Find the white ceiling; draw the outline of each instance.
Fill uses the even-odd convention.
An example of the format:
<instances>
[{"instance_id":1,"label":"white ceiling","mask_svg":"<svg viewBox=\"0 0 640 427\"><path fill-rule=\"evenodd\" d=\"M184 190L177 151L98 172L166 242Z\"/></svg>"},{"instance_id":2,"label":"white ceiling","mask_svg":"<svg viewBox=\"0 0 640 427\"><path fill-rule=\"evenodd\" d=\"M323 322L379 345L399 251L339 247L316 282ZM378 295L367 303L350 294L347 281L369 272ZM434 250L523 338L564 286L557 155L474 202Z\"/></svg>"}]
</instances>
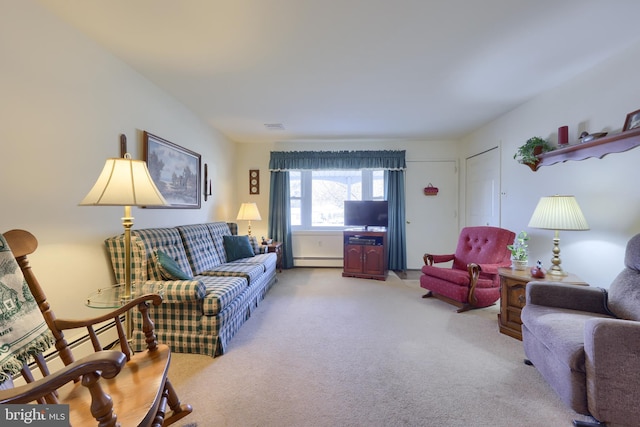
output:
<instances>
[{"instance_id":1,"label":"white ceiling","mask_svg":"<svg viewBox=\"0 0 640 427\"><path fill-rule=\"evenodd\" d=\"M632 0L107 0L37 0L41 4L97 42L186 105L233 141L246 142L295 140L384 139L453 139L489 122L541 92L558 85L640 40L637 21L640 14L640 1ZM266 130L266 123L283 123L285 130Z\"/></svg>"}]
</instances>

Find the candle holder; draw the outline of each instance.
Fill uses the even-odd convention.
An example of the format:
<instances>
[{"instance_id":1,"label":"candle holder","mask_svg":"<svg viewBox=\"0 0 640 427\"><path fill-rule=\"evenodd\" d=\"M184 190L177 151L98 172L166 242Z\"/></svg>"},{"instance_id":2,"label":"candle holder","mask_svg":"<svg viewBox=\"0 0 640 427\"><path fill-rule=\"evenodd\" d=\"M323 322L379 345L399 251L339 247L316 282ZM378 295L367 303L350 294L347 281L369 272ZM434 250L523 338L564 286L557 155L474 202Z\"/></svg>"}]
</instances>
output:
<instances>
[{"instance_id":1,"label":"candle holder","mask_svg":"<svg viewBox=\"0 0 640 427\"><path fill-rule=\"evenodd\" d=\"M207 201L208 196L211 196L212 194L211 181L208 177L208 166L205 162L204 167L204 179L203 192L204 200Z\"/></svg>"}]
</instances>

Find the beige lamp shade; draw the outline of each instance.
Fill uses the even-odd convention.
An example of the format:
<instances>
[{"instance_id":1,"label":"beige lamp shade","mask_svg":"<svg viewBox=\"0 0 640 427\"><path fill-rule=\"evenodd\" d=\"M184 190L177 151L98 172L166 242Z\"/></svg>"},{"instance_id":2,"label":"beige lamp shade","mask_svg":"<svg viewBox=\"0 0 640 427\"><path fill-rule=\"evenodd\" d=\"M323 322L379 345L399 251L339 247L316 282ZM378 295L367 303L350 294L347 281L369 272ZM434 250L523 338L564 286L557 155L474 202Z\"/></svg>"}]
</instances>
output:
<instances>
[{"instance_id":1,"label":"beige lamp shade","mask_svg":"<svg viewBox=\"0 0 640 427\"><path fill-rule=\"evenodd\" d=\"M242 203L237 216L236 220L261 220L261 216L256 203Z\"/></svg>"},{"instance_id":2,"label":"beige lamp shade","mask_svg":"<svg viewBox=\"0 0 640 427\"><path fill-rule=\"evenodd\" d=\"M536 207L528 225L529 227L536 228L554 230L553 248L552 253L551 266L549 273L556 276L562 276L566 275L561 266L559 239L559 230L588 230L589 226L574 196L566 196L556 195L554 196L542 197Z\"/></svg>"},{"instance_id":3,"label":"beige lamp shade","mask_svg":"<svg viewBox=\"0 0 640 427\"><path fill-rule=\"evenodd\" d=\"M541 198L530 220L528 226L534 228L557 230L588 230L589 226L574 196L566 196L556 195Z\"/></svg>"},{"instance_id":4,"label":"beige lamp shade","mask_svg":"<svg viewBox=\"0 0 640 427\"><path fill-rule=\"evenodd\" d=\"M256 203L242 203L237 216L237 220L248 220L248 235L251 236L251 220L262 220L258 209Z\"/></svg>"},{"instance_id":5,"label":"beige lamp shade","mask_svg":"<svg viewBox=\"0 0 640 427\"><path fill-rule=\"evenodd\" d=\"M131 159L129 153L123 158L113 158L107 159L103 169L93 187L79 205L108 206L160 206L168 204L154 183L144 161Z\"/></svg>"}]
</instances>

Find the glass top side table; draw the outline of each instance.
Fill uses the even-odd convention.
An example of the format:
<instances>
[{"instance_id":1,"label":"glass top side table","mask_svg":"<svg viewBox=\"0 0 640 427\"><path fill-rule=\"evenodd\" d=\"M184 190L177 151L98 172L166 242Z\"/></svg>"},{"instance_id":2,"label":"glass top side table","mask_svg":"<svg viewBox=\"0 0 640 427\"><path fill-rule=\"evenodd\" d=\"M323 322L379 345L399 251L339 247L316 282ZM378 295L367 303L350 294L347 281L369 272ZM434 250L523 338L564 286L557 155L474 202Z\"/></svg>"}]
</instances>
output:
<instances>
[{"instance_id":1,"label":"glass top side table","mask_svg":"<svg viewBox=\"0 0 640 427\"><path fill-rule=\"evenodd\" d=\"M93 308L110 308L108 309L118 308L130 301L131 299L144 294L157 294L163 297L164 291L164 285L160 284L152 284L132 285L132 291L130 297L126 297L125 287L121 284L98 289L90 294L87 298L86 306Z\"/></svg>"}]
</instances>

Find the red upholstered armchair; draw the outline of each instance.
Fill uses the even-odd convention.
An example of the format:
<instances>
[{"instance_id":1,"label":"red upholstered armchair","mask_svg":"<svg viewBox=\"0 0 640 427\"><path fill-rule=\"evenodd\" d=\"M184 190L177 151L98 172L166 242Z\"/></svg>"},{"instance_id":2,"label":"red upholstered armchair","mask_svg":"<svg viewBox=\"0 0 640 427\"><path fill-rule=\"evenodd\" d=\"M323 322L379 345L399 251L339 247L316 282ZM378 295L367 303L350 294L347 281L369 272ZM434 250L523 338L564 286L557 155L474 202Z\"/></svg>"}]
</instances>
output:
<instances>
[{"instance_id":1,"label":"red upholstered armchair","mask_svg":"<svg viewBox=\"0 0 640 427\"><path fill-rule=\"evenodd\" d=\"M422 297L435 297L459 307L458 313L471 309L486 307L495 303L500 298L498 267L510 267L510 252L506 246L512 244L516 234L506 229L487 226L462 228L455 253L450 255L439 255L425 254L420 281L420 286L430 291ZM441 263L453 261L452 268L434 267L433 263Z\"/></svg>"}]
</instances>

